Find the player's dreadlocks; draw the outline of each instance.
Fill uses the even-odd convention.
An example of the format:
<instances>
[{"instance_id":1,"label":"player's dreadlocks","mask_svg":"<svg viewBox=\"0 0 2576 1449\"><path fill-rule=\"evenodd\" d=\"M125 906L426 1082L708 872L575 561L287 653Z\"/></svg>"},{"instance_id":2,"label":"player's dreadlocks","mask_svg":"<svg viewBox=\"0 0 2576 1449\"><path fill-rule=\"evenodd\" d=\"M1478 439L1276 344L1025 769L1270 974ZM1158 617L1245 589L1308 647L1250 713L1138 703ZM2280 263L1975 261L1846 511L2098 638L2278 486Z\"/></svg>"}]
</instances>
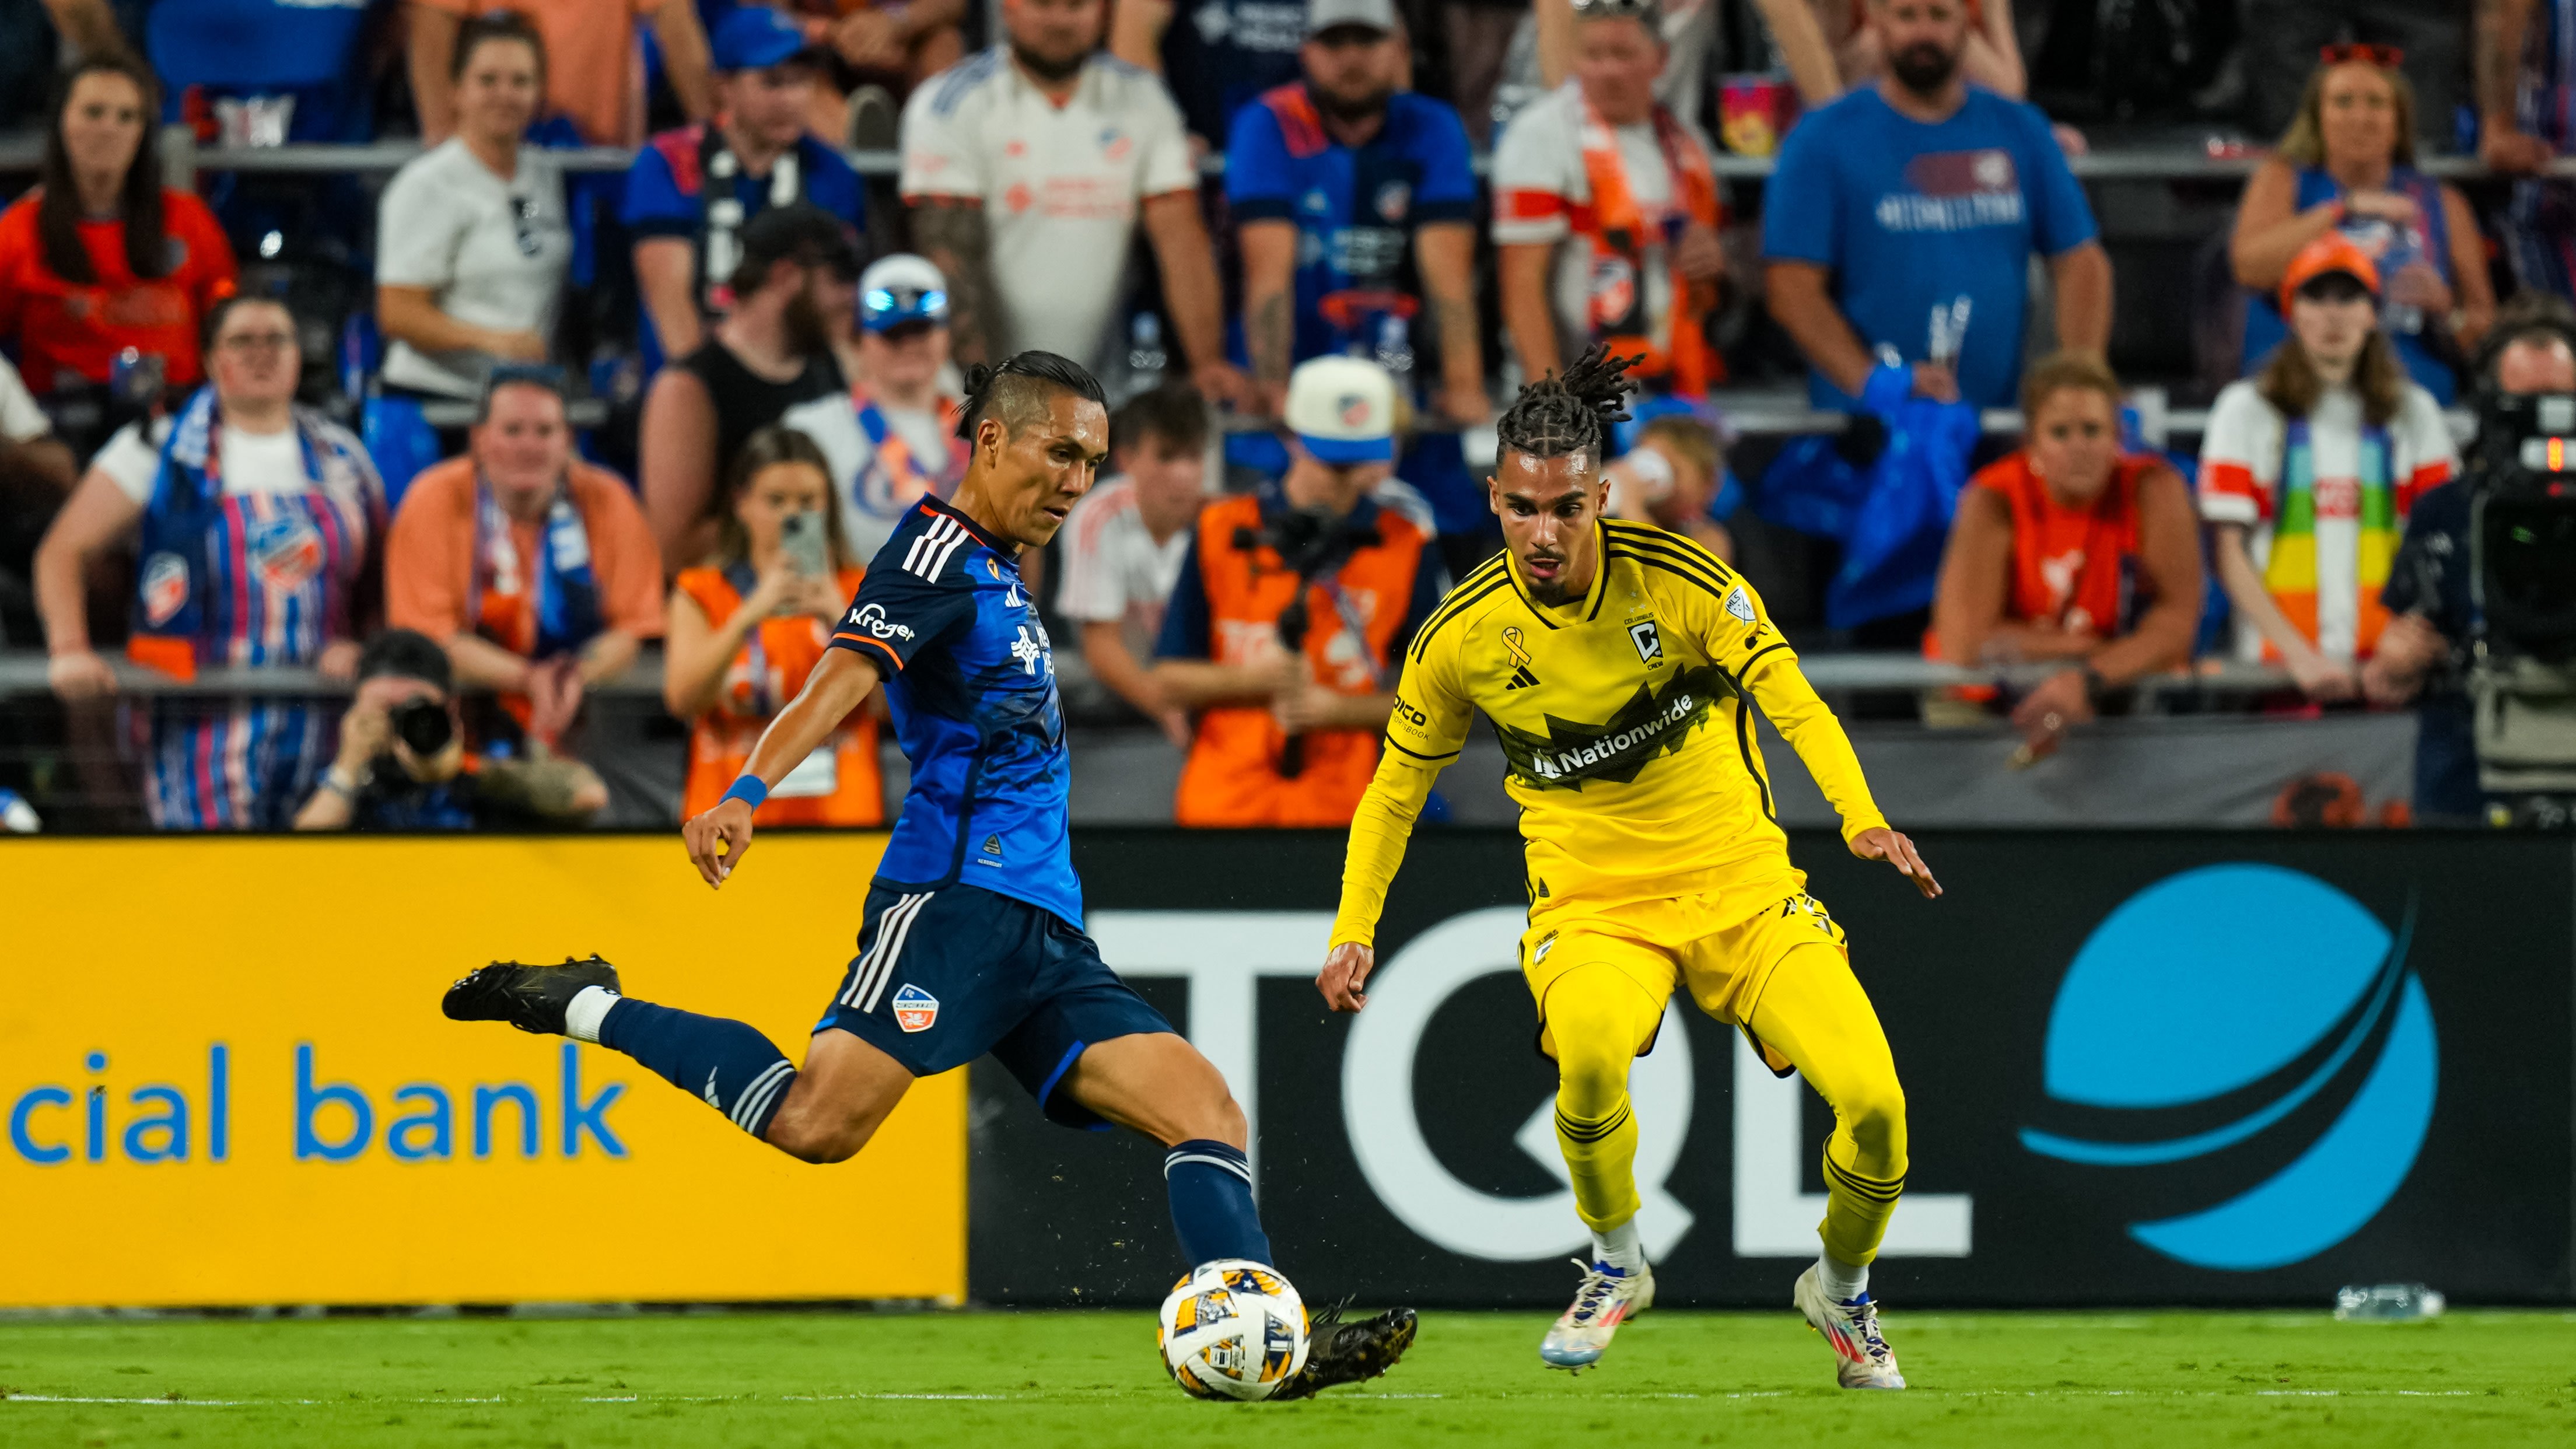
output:
<instances>
[{"instance_id":1,"label":"player's dreadlocks","mask_svg":"<svg viewBox=\"0 0 2576 1449\"><path fill-rule=\"evenodd\" d=\"M1497 424L1499 447L1535 457L1561 456L1581 450L1599 457L1610 424L1628 419L1623 401L1632 388L1625 372L1644 355L1621 358L1610 356L1606 344L1595 344L1559 377L1554 374L1521 387L1512 406L1502 414Z\"/></svg>"},{"instance_id":2,"label":"player's dreadlocks","mask_svg":"<svg viewBox=\"0 0 2576 1449\"><path fill-rule=\"evenodd\" d=\"M1011 356L996 367L978 364L968 369L964 377L966 391L956 435L972 442L979 422L989 415L998 419L1013 434L1045 415L1047 393L1064 389L1106 407L1105 391L1095 377L1081 365L1051 352L1030 349Z\"/></svg>"}]
</instances>

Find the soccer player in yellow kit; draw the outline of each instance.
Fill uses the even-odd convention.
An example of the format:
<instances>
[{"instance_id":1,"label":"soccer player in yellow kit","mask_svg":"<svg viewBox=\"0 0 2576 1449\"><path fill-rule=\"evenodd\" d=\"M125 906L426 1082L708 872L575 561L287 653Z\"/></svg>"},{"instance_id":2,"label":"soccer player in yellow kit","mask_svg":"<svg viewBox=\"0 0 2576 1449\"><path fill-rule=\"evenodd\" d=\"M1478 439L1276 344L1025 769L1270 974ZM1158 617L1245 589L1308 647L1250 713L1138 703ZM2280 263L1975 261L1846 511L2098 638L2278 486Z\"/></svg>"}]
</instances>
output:
<instances>
[{"instance_id":1,"label":"soccer player in yellow kit","mask_svg":"<svg viewBox=\"0 0 2576 1449\"><path fill-rule=\"evenodd\" d=\"M1940 890L1911 842L1878 814L1847 738L1748 585L1699 544L1652 527L1607 518L1600 454L1607 424L1623 416L1624 364L1595 349L1559 379L1527 385L1502 420L1492 498L1509 546L1458 584L1409 645L1382 759L1352 822L1339 911L1318 985L1334 1010L1360 1010L1377 920L1420 807L1481 709L1502 743L1525 844L1529 920L1521 961L1539 1010L1541 1048L1559 1064L1555 1130L1595 1250L1573 1304L1544 1338L1542 1360L1572 1370L1597 1362L1620 1322L1651 1304L1654 1283L1634 1224L1636 1127L1626 1089L1632 1058L1649 1047L1676 985L1715 1018L1744 1028L1776 1072L1797 1069L1837 1113L1824 1154L1828 1199L1820 1258L1794 1286L1794 1303L1834 1349L1844 1387L1904 1388L1867 1291L1867 1275L1907 1172L1904 1101L1881 1026L1850 968L1845 937L1791 864L1751 725L1754 704L1788 740L1837 810L1854 854L1890 862L1930 898Z\"/></svg>"}]
</instances>

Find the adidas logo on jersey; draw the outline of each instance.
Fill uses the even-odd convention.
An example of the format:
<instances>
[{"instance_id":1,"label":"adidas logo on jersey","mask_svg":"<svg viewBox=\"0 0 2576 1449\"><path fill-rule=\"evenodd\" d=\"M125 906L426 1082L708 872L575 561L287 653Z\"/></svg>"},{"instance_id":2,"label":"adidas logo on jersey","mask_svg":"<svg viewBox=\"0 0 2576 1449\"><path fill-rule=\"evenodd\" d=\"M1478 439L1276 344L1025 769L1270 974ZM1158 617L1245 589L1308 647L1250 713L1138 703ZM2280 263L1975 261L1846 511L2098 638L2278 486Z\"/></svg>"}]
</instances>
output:
<instances>
[{"instance_id":1,"label":"adidas logo on jersey","mask_svg":"<svg viewBox=\"0 0 2576 1449\"><path fill-rule=\"evenodd\" d=\"M1507 691L1536 686L1541 681L1525 666L1517 668L1505 687Z\"/></svg>"}]
</instances>

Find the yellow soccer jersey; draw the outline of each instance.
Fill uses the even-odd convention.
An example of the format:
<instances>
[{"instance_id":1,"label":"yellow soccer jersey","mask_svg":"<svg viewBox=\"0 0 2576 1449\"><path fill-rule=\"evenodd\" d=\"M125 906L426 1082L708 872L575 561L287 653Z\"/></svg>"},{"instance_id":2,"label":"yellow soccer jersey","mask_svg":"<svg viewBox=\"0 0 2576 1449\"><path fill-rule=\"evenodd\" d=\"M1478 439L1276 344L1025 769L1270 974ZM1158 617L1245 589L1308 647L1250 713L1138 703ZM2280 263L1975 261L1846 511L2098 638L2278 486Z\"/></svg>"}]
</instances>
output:
<instances>
[{"instance_id":1,"label":"yellow soccer jersey","mask_svg":"<svg viewBox=\"0 0 2576 1449\"><path fill-rule=\"evenodd\" d=\"M1476 710L1489 718L1507 756L1507 792L1521 807L1532 902L1575 897L1613 903L1715 890L1760 865L1787 870L1786 848L1746 701L1748 694L1799 753L1852 834L1883 824L1841 728L1796 667L1796 657L1748 584L1701 546L1652 526L1605 519L1597 526L1598 568L1584 598L1555 608L1535 604L1508 553L1471 573L1431 616L1407 651L1383 761L1355 823L1336 940L1368 940L1412 818L1436 771L1458 755Z\"/></svg>"}]
</instances>

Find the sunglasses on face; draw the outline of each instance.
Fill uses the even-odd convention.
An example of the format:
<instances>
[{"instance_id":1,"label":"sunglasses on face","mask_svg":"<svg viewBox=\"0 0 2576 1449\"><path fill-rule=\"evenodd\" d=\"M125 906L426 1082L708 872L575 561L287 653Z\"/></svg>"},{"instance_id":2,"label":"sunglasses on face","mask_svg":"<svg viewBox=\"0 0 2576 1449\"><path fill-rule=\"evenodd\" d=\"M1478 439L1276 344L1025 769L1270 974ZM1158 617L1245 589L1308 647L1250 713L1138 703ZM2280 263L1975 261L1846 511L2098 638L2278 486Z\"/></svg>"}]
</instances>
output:
<instances>
[{"instance_id":1,"label":"sunglasses on face","mask_svg":"<svg viewBox=\"0 0 2576 1449\"><path fill-rule=\"evenodd\" d=\"M2405 53L2402 48L2386 45L2354 43L2341 43L2323 47L2320 52L2322 64L2332 66L2358 62L2367 63L2383 69L2396 70L2401 68Z\"/></svg>"}]
</instances>

